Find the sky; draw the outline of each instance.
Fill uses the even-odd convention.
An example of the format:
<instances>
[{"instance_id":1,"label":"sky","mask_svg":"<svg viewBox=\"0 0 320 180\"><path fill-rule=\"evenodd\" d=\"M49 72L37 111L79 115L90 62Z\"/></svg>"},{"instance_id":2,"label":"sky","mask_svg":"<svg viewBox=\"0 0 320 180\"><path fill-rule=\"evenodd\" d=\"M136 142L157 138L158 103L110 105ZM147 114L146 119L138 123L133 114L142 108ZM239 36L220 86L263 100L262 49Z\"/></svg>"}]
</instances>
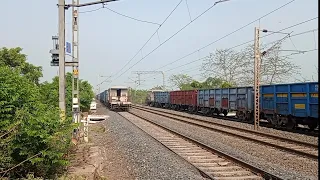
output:
<instances>
[{"instance_id":1,"label":"sky","mask_svg":"<svg viewBox=\"0 0 320 180\"><path fill-rule=\"evenodd\" d=\"M168 85L168 78L173 74L186 73L198 80L202 80L200 68L202 61L195 62L170 71L168 70L188 63L208 55L218 49L229 48L250 40L254 39L254 27L258 27L272 31L277 31L310 19L318 17L318 0L296 0L280 9L266 16L229 36L222 38L226 35L291 1L292 0L232 0L221 3L206 11L216 1L210 0L183 0L176 9L143 49L142 47L151 36L170 13L181 0L120 0L106 5L109 9L104 8L100 5L79 8L79 23L79 74L81 79L87 80L95 87L106 78L101 77L99 82L98 76L108 76L117 74L111 78L112 82L106 82L101 85L101 91L115 85L123 85L136 87L132 80L137 80L137 75L131 71L163 71ZM49 81L58 74L58 67L50 67L51 56L48 51L53 47L51 37L58 33L58 10L57 6L58 0L31 0L27 1L15 0L1 0L0 4L2 21L0 31L0 47L22 47L24 52L28 57L28 62L43 67L43 76L40 81ZM283 49L313 50L318 48L318 18L309 22L287 29L285 33L293 32L293 34L316 29L316 31L293 37L289 40L284 42ZM318 50L292 55L290 60L301 67L301 73L304 78L317 81ZM142 81L138 88L148 89L158 85L162 85L162 74L145 74L140 76ZM71 42L72 35L71 26L71 7L66 13L66 41ZM262 43L267 43L283 38L284 34L275 34L262 39ZM139 20L152 22L157 24L146 23L128 18L115 13L108 9ZM299 74L287 80L292 82L302 78ZM92 2L92 0L80 0L80 3ZM167 67L160 68L179 59L181 59ZM205 46L221 38L222 39L206 47ZM234 49L239 50L246 46L241 46ZM67 67L66 71L71 73L71 68ZM72 0L66 0L66 4L70 4ZM130 59L132 61L124 68ZM69 55L65 59L70 60ZM185 26L184 30L178 31ZM90 12L99 8L99 10Z\"/></svg>"}]
</instances>

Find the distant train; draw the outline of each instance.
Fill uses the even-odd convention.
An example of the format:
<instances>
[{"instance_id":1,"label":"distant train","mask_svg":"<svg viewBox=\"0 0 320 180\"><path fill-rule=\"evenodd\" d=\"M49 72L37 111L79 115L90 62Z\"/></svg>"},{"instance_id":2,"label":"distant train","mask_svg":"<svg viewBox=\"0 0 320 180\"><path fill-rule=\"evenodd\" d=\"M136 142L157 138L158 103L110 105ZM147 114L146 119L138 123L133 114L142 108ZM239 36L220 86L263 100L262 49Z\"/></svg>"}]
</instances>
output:
<instances>
[{"instance_id":1,"label":"distant train","mask_svg":"<svg viewBox=\"0 0 320 180\"><path fill-rule=\"evenodd\" d=\"M199 112L206 115L221 114L225 116L230 112L235 112L235 117L242 121L254 122L254 91L253 87L235 87L233 88L201 89L197 90L177 91L150 91L146 103L150 106L166 108L176 110L184 110L192 113ZM318 82L309 82L305 83L280 84L270 85L264 85L260 87L260 119L264 119L274 126L285 126L289 129L293 129L299 124L304 125L308 125L309 129L314 130L318 125Z\"/></svg>"},{"instance_id":2,"label":"distant train","mask_svg":"<svg viewBox=\"0 0 320 180\"><path fill-rule=\"evenodd\" d=\"M124 86L116 86L109 88L109 89L102 92L98 95L97 94L97 99L111 110L120 110L129 111L129 110L131 107L131 102L129 96L129 88Z\"/></svg>"}]
</instances>

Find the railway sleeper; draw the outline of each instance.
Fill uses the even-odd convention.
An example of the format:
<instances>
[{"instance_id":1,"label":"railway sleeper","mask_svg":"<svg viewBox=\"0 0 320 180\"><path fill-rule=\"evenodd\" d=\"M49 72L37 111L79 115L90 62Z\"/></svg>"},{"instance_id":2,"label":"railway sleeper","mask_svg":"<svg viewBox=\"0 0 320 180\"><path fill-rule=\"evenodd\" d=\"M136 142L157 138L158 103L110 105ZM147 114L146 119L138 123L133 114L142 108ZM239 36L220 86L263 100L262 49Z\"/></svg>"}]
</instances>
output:
<instances>
[{"instance_id":1,"label":"railway sleeper","mask_svg":"<svg viewBox=\"0 0 320 180\"><path fill-rule=\"evenodd\" d=\"M157 125L161 128L149 128L147 124L145 125L141 125L142 120L133 120L141 123L135 123L138 127L142 129L155 138L161 143L183 158L203 172L211 177L211 179L262 179L261 177L254 173L248 170L244 167L238 166L232 161L217 154L211 152L211 150L204 149L201 147L191 139L190 140L186 140L187 137L175 132L168 129L160 125ZM147 121L153 125L155 125L158 123L152 123L152 120L149 120L137 115L140 118ZM173 136L167 136L167 131L171 132ZM160 135L167 137L160 140ZM201 170L203 169L207 169L212 168L213 169L206 171ZM168 137L176 141L168 141ZM232 167L224 169L220 167ZM178 141L178 137L182 136ZM205 144L204 147L209 148ZM215 172L214 168L218 168ZM157 130L159 132L153 132ZM134 113L131 114L135 115ZM163 130L165 129L168 131Z\"/></svg>"}]
</instances>

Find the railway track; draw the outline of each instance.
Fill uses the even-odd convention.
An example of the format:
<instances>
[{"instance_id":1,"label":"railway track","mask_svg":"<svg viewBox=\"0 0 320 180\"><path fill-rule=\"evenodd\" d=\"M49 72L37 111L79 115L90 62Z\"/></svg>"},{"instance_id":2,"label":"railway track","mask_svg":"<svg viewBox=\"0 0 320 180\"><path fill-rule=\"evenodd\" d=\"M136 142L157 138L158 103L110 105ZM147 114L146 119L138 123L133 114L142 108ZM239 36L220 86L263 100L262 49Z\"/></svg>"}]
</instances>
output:
<instances>
[{"instance_id":1,"label":"railway track","mask_svg":"<svg viewBox=\"0 0 320 180\"><path fill-rule=\"evenodd\" d=\"M251 141L272 147L277 149L309 158L313 160L318 160L318 145L313 144L305 142L294 140L269 134L262 132L231 126L210 121L186 116L178 114L166 112L161 112L161 111L143 107L134 106L134 108L140 110L161 116L166 117L171 119L203 128L233 136Z\"/></svg>"},{"instance_id":2,"label":"railway track","mask_svg":"<svg viewBox=\"0 0 320 180\"><path fill-rule=\"evenodd\" d=\"M299 126L298 126L293 129L287 129L286 127L280 126L273 126L268 123L269 122L264 121L260 121L260 126L279 130L289 132L300 134L308 135L309 136L318 137L319 133L319 129L317 128L313 130L311 130L307 128ZM242 123L249 124L253 124L253 122L245 121L240 120L234 117L228 116L222 116L214 114L215 115L206 115L200 112L195 112L190 114L203 116L205 117L209 117L226 120L229 121ZM184 111L179 111L177 112L183 112L188 113L190 112ZM145 106L148 107L150 106Z\"/></svg>"},{"instance_id":3,"label":"railway track","mask_svg":"<svg viewBox=\"0 0 320 180\"><path fill-rule=\"evenodd\" d=\"M158 141L170 150L178 155L197 168L202 175L210 179L230 180L251 179L282 179L276 176L236 158L222 152L211 147L210 146L191 138L183 135L180 133L170 129L153 121L149 119L139 115L132 112L120 112L119 114L148 134L156 140Z\"/></svg>"}]
</instances>

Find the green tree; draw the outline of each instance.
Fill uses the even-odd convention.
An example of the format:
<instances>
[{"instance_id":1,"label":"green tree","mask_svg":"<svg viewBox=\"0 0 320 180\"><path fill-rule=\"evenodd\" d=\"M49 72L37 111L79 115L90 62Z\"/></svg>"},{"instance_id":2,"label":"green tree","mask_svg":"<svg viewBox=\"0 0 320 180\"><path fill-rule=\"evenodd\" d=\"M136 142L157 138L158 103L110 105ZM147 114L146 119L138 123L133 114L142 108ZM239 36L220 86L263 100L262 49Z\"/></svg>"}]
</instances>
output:
<instances>
[{"instance_id":1,"label":"green tree","mask_svg":"<svg viewBox=\"0 0 320 180\"><path fill-rule=\"evenodd\" d=\"M21 53L22 49L21 47L13 48L9 49L4 47L5 48L0 49L0 66L4 66L8 67L12 70L17 70L24 76L32 82L38 84L39 84L39 78L42 77L42 67L40 66L35 66L27 62L27 57L26 55Z\"/></svg>"},{"instance_id":2,"label":"green tree","mask_svg":"<svg viewBox=\"0 0 320 180\"><path fill-rule=\"evenodd\" d=\"M72 119L67 117L65 121L61 121L59 114L58 101L58 90L59 80L56 76L51 83L46 82L39 84L39 79L42 75L41 68L26 62L26 55L21 53L22 48L11 48L13 49L2 48L0 51L0 149L0 176L4 175L11 178L24 177L30 172L34 173L35 177L53 178L53 175L61 172L61 168L64 168L68 162L65 157L70 147L70 134L73 128ZM91 85L86 81L80 80L80 97L82 101L81 106L82 109L88 108L93 97L93 93ZM67 81L66 97L67 109L70 113L72 104L71 93L72 77L71 73L67 73L66 77Z\"/></svg>"},{"instance_id":3,"label":"green tree","mask_svg":"<svg viewBox=\"0 0 320 180\"><path fill-rule=\"evenodd\" d=\"M52 173L56 173L58 169L67 163L63 155L67 153L70 143L69 132L72 130L70 118L63 122L59 119L59 109L55 106L51 104L45 104L41 102L41 96L38 85L30 81L27 76L21 75L21 70L11 68L7 66L0 66L0 80L1 84L0 89L0 134L1 140L0 147L1 151L0 164L0 172L5 172L12 178L16 177L18 174L24 176L29 172L34 172L36 176L49 177ZM7 173L6 170L22 162L24 162Z\"/></svg>"},{"instance_id":4,"label":"green tree","mask_svg":"<svg viewBox=\"0 0 320 180\"><path fill-rule=\"evenodd\" d=\"M59 79L56 75L56 77L54 77L51 83L47 82L40 84L40 86L42 97L43 102L45 102L51 104L55 104L58 108L59 96L58 92L59 86ZM87 111L90 107L90 102L91 104L93 97L94 99L94 93L92 89L92 87L87 81L81 80L79 81L80 91L80 107L82 111ZM71 115L72 107L72 75L69 71L66 75L66 112L69 116Z\"/></svg>"},{"instance_id":5,"label":"green tree","mask_svg":"<svg viewBox=\"0 0 320 180\"><path fill-rule=\"evenodd\" d=\"M176 74L178 75L174 75L170 76L169 80L172 85L179 88L180 89L190 88L189 84L194 80L188 75L186 74Z\"/></svg>"},{"instance_id":6,"label":"green tree","mask_svg":"<svg viewBox=\"0 0 320 180\"><path fill-rule=\"evenodd\" d=\"M130 98L132 103L139 104L144 104L148 94L148 91L147 90L135 89L131 89L130 93L129 94Z\"/></svg>"},{"instance_id":7,"label":"green tree","mask_svg":"<svg viewBox=\"0 0 320 180\"><path fill-rule=\"evenodd\" d=\"M163 90L163 86L156 86L150 89L151 90Z\"/></svg>"},{"instance_id":8,"label":"green tree","mask_svg":"<svg viewBox=\"0 0 320 180\"><path fill-rule=\"evenodd\" d=\"M220 78L214 77L208 77L202 84L202 88L223 88L234 87L235 85L229 82L227 82Z\"/></svg>"}]
</instances>

